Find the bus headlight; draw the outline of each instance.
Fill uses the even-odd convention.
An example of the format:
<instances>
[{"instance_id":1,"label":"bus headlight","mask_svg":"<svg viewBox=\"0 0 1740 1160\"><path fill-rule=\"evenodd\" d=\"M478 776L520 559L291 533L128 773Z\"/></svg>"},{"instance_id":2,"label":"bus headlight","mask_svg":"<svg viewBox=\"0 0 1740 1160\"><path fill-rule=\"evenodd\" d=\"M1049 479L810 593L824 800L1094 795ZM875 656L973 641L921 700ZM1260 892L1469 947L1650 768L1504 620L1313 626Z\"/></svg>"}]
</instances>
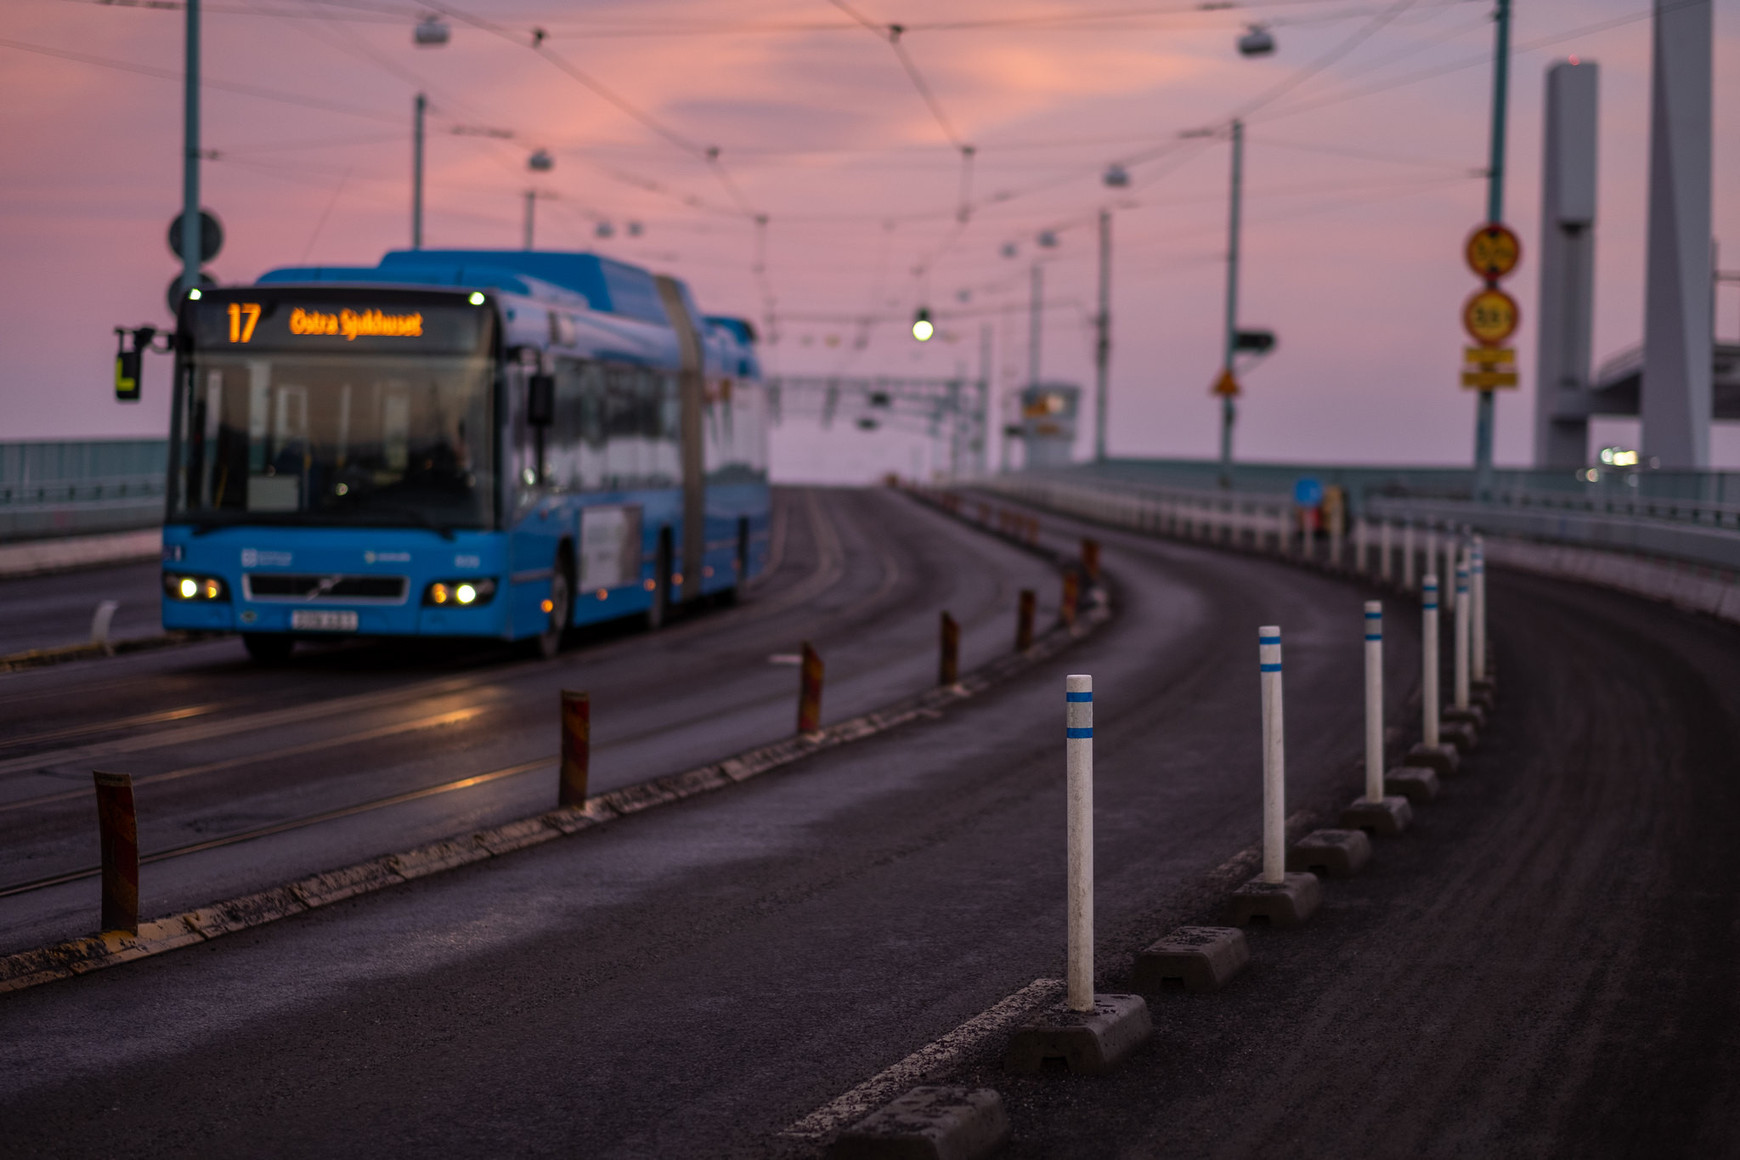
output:
<instances>
[{"instance_id":1,"label":"bus headlight","mask_svg":"<svg viewBox=\"0 0 1740 1160\"><path fill-rule=\"evenodd\" d=\"M221 578L166 571L163 575L164 592L173 599L190 602L203 601L227 601L229 597L227 585Z\"/></svg>"},{"instance_id":2,"label":"bus headlight","mask_svg":"<svg viewBox=\"0 0 1740 1160\"><path fill-rule=\"evenodd\" d=\"M453 606L468 607L486 604L494 597L497 586L494 578L483 578L446 580L433 582L426 588L423 600L424 606Z\"/></svg>"}]
</instances>

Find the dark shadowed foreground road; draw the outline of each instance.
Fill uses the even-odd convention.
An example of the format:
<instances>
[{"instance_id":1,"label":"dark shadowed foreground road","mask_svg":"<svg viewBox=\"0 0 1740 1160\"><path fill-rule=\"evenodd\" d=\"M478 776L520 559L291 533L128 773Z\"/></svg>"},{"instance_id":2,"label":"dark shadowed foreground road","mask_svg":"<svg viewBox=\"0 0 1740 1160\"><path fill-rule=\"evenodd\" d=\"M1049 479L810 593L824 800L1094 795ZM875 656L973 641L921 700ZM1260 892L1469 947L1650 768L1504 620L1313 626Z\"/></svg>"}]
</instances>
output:
<instances>
[{"instance_id":1,"label":"dark shadowed foreground road","mask_svg":"<svg viewBox=\"0 0 1740 1160\"><path fill-rule=\"evenodd\" d=\"M1065 656L947 713L713 795L638 815L579 836L173 954L0 998L0 1152L13 1155L770 1155L798 1151L781 1129L1035 979L1062 971L1062 675L1095 675L1100 987L1124 988L1131 954L1179 921L1215 917L1214 871L1258 837L1256 626L1278 622L1286 635L1290 805L1327 812L1358 789L1361 590L1261 560L1104 533L1119 616ZM999 1087L1010 1103L1017 1155L1712 1155L1735 1151L1737 877L1727 865L1739 829L1740 643L1730 631L1619 597L1498 575L1491 600L1503 685L1498 721L1470 767L1360 879L1329 884L1326 910L1305 930L1256 934L1254 967L1218 997L1155 996L1156 1037L1121 1073L1101 1079L1014 1080L990 1066L995 1042L949 1077ZM1401 719L1417 657L1412 610L1390 601L1391 720Z\"/></svg>"}]
</instances>

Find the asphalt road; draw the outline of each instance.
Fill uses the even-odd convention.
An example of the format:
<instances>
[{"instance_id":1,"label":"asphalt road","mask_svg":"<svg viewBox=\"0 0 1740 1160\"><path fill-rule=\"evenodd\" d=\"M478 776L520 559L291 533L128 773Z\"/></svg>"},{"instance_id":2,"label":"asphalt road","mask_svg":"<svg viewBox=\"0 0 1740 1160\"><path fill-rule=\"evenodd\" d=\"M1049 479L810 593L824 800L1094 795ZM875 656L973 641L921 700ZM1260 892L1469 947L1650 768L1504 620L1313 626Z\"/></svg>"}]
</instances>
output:
<instances>
[{"instance_id":1,"label":"asphalt road","mask_svg":"<svg viewBox=\"0 0 1740 1160\"><path fill-rule=\"evenodd\" d=\"M1066 655L949 712L725 791L269 927L0 1000L0 1152L22 1155L403 1154L770 1155L779 1130L1038 977L1062 973L1062 675L1090 671L1096 678L1097 906L1102 990L1122 989L1132 953L1177 922L1214 916L1213 871L1257 839L1260 801L1255 627L1278 622L1286 634L1289 804L1328 811L1359 788L1360 589L1268 561L1103 533L1119 617ZM1326 912L1301 932L1258 932L1254 968L1218 997L1156 997L1157 1038L1120 1075L1018 1081L977 1060L954 1077L1002 1089L1017 1127L1014 1155L1720 1155L1735 1150L1737 880L1725 870L1740 807L1733 755L1740 736L1740 652L1733 632L1631 599L1497 575L1490 609L1504 685L1499 719L1471 767L1408 835L1384 842L1366 877L1329 886ZM1393 721L1410 696L1416 641L1399 606L1388 627Z\"/></svg>"},{"instance_id":2,"label":"asphalt road","mask_svg":"<svg viewBox=\"0 0 1740 1160\"><path fill-rule=\"evenodd\" d=\"M173 913L451 835L540 812L554 805L558 690L588 689L593 701L592 793L701 765L792 733L798 670L769 660L811 639L828 664L823 723L845 718L926 688L935 681L937 613L947 606L963 625L962 661L969 668L1010 650L1019 588L1038 587L1052 609L1057 579L1041 561L889 492L781 491L775 509L777 569L737 607L704 612L655 634L630 631L573 648L555 662L517 661L503 648L364 641L300 650L282 669L254 666L235 640L0 675L0 951L90 933L96 895L92 877L7 896L6 890L97 865L91 768L134 774L142 852L149 856L348 810L349 815L144 866L140 907L145 917ZM444 791L371 809L357 807L441 786Z\"/></svg>"},{"instance_id":3,"label":"asphalt road","mask_svg":"<svg viewBox=\"0 0 1740 1160\"><path fill-rule=\"evenodd\" d=\"M103 600L114 600L118 605L111 622L110 637L116 640L155 636L161 633L160 600L161 565L156 560L21 578L0 580L0 656L32 650L80 644L90 640L95 612Z\"/></svg>"}]
</instances>

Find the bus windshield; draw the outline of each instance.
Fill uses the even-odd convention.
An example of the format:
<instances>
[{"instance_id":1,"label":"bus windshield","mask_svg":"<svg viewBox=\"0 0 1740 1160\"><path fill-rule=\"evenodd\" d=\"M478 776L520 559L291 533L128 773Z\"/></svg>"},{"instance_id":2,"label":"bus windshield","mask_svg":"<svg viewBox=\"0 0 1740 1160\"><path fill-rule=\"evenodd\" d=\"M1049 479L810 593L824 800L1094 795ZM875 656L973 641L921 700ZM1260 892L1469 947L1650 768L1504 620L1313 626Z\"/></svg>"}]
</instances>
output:
<instances>
[{"instance_id":1,"label":"bus windshield","mask_svg":"<svg viewBox=\"0 0 1740 1160\"><path fill-rule=\"evenodd\" d=\"M423 526L440 530L493 527L495 508L491 359L484 353L402 353L316 350L226 349L197 349L188 357L177 386L178 432L172 469L171 519L202 524L281 523L320 525Z\"/></svg>"}]
</instances>

